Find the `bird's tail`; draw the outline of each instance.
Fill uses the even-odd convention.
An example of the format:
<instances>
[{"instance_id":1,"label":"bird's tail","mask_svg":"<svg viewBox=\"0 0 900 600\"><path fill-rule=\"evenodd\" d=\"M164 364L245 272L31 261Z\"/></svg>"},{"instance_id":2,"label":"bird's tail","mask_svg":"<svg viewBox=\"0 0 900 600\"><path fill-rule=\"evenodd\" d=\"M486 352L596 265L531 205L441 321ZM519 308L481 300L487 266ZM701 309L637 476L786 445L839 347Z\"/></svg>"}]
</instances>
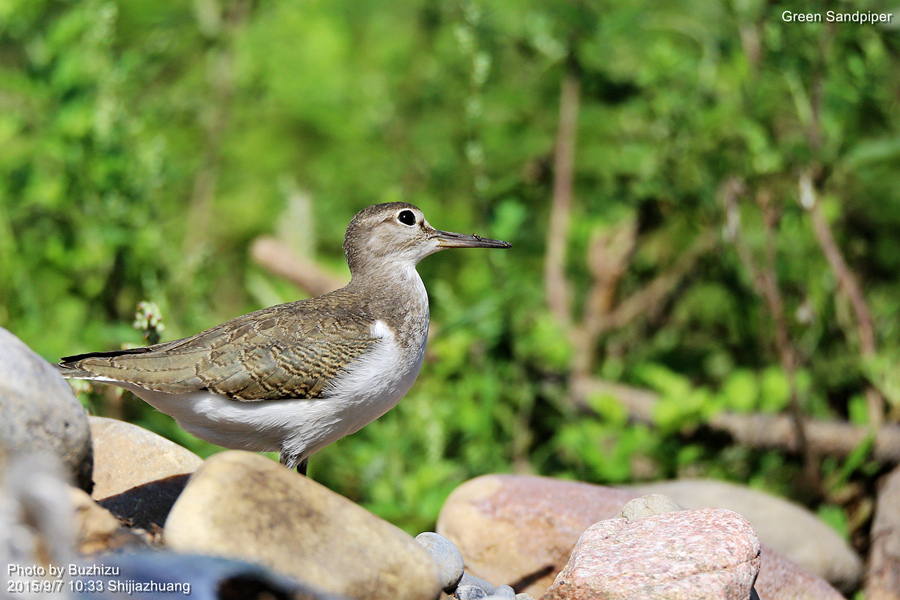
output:
<instances>
[{"instance_id":1,"label":"bird's tail","mask_svg":"<svg viewBox=\"0 0 900 600\"><path fill-rule=\"evenodd\" d=\"M109 381L109 377L96 374L86 370L80 364L82 360L89 358L110 358L130 354L143 354L150 351L152 347L138 347L138 348L119 350L114 351L94 352L63 357L58 364L54 365L64 378Z\"/></svg>"},{"instance_id":2,"label":"bird's tail","mask_svg":"<svg viewBox=\"0 0 900 600\"><path fill-rule=\"evenodd\" d=\"M97 376L80 368L74 363L64 361L53 365L62 377L69 379L97 379Z\"/></svg>"}]
</instances>

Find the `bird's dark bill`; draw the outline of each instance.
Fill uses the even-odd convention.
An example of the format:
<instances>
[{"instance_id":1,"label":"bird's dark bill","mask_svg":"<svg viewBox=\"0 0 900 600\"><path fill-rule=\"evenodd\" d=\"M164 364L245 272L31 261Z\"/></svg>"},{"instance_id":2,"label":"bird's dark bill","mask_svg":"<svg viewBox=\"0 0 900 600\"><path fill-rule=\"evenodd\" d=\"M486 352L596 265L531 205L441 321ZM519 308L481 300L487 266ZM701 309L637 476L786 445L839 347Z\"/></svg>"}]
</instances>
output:
<instances>
[{"instance_id":1,"label":"bird's dark bill","mask_svg":"<svg viewBox=\"0 0 900 600\"><path fill-rule=\"evenodd\" d=\"M468 235L436 230L435 233L440 248L508 248L512 245L504 241L483 238L477 235Z\"/></svg>"}]
</instances>

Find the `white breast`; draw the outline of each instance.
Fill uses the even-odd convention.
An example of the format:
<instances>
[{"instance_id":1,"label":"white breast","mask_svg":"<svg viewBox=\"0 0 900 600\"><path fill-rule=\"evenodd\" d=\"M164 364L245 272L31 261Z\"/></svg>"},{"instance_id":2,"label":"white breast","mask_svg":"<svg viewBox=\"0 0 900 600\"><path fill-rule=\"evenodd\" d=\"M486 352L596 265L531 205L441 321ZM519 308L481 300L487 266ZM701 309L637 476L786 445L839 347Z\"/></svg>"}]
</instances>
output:
<instances>
[{"instance_id":1,"label":"white breast","mask_svg":"<svg viewBox=\"0 0 900 600\"><path fill-rule=\"evenodd\" d=\"M402 352L393 332L383 321L379 320L372 325L371 334L380 340L375 346L353 363L350 371L339 377L326 393L326 399L338 405L347 430L341 435L353 433L393 408L412 386L416 379L423 363L425 350L425 338L410 356L408 352Z\"/></svg>"}]
</instances>

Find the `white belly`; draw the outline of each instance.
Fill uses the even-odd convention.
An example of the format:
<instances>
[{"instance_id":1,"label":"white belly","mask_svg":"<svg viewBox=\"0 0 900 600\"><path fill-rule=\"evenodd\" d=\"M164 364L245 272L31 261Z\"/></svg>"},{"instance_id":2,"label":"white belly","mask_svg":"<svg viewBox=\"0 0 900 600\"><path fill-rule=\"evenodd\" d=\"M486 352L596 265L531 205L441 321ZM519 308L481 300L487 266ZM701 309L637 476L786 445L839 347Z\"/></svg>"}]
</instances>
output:
<instances>
[{"instance_id":1,"label":"white belly","mask_svg":"<svg viewBox=\"0 0 900 600\"><path fill-rule=\"evenodd\" d=\"M356 360L350 370L328 386L322 398L255 401L236 401L204 391L187 394L169 394L151 391L121 382L111 382L128 389L159 410L173 417L183 429L200 438L227 448L255 451L278 451L301 460L327 445L360 429L393 408L412 386L422 366L425 349L425 338L413 357L404 356L397 344L392 333L380 320L373 327L373 334L380 339L374 347Z\"/></svg>"}]
</instances>

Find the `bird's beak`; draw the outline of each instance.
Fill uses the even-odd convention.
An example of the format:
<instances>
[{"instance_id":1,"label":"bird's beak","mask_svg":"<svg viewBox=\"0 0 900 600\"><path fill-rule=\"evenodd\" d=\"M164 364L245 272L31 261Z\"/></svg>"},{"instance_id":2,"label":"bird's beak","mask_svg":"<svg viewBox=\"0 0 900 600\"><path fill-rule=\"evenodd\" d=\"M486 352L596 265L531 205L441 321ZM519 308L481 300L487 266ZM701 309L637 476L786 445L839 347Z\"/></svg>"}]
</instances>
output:
<instances>
[{"instance_id":1,"label":"bird's beak","mask_svg":"<svg viewBox=\"0 0 900 600\"><path fill-rule=\"evenodd\" d=\"M434 230L433 237L438 241L437 248L507 248L512 247L510 243L503 241L483 238L477 235L468 235L449 232L438 230Z\"/></svg>"}]
</instances>

